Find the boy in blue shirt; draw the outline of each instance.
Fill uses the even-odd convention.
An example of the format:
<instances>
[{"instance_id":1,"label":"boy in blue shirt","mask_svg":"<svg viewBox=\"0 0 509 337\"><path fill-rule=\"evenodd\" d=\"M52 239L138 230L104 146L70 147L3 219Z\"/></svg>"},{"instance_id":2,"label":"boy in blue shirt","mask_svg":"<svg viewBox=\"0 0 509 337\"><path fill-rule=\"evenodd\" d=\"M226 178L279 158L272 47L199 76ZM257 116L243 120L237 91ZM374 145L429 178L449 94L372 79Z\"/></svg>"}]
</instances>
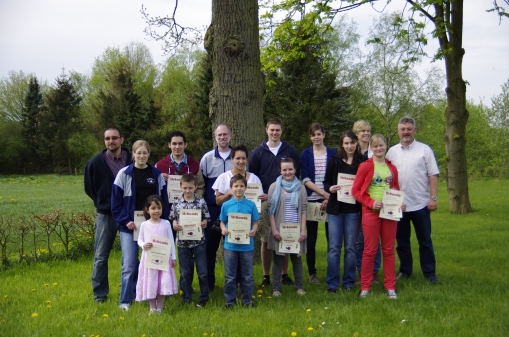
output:
<instances>
[{"instance_id":1,"label":"boy in blue shirt","mask_svg":"<svg viewBox=\"0 0 509 337\"><path fill-rule=\"evenodd\" d=\"M244 176L238 174L233 176L230 182L230 186L233 197L222 205L220 217L222 234L226 236L230 233L228 229L228 219L230 213L239 213L251 215L251 226L248 234L249 238L249 244L231 243L225 236L224 243L224 254L225 280L224 293L226 300L226 308L232 308L235 304L236 300L237 280L237 271L240 266L242 299L244 307L253 307L252 297L254 289L253 267L254 251L254 237L257 231L258 227L259 214L255 203L246 199L244 195L247 186L247 182Z\"/></svg>"}]
</instances>

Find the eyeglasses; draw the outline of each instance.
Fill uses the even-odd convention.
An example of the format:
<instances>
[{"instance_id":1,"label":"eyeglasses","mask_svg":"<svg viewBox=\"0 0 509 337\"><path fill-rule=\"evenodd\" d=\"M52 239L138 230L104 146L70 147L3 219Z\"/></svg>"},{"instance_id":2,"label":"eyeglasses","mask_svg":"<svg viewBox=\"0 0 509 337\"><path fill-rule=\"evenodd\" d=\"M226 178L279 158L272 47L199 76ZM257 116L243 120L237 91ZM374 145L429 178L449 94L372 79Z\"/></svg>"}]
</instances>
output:
<instances>
[{"instance_id":1,"label":"eyeglasses","mask_svg":"<svg viewBox=\"0 0 509 337\"><path fill-rule=\"evenodd\" d=\"M109 141L110 139L114 141L120 139L118 138L122 138L118 136L113 136L111 137L104 137L105 142L106 141Z\"/></svg>"}]
</instances>

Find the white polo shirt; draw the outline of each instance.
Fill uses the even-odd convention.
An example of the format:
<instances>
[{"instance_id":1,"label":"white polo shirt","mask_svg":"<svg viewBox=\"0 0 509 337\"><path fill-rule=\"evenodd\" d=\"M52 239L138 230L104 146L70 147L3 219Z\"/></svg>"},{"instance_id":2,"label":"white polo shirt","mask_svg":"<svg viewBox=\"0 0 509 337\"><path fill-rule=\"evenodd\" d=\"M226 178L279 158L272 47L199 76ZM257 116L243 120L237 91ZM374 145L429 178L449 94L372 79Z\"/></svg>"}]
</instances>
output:
<instances>
[{"instance_id":1,"label":"white polo shirt","mask_svg":"<svg viewBox=\"0 0 509 337\"><path fill-rule=\"evenodd\" d=\"M385 157L393 163L396 167L398 171L400 189L405 192L405 202L407 206L407 211L414 211L419 210L427 206L430 198L429 191L429 177L440 174L433 151L429 146L415 140L408 146L404 146L400 143L390 148Z\"/></svg>"}]
</instances>

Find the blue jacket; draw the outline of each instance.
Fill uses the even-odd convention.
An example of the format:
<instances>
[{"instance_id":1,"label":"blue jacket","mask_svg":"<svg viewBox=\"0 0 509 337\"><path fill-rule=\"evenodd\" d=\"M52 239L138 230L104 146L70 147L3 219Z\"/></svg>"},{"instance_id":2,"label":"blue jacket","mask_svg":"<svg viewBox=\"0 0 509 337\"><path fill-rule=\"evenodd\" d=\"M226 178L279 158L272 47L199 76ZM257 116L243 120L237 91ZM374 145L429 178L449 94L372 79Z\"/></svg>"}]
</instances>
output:
<instances>
[{"instance_id":1,"label":"blue jacket","mask_svg":"<svg viewBox=\"0 0 509 337\"><path fill-rule=\"evenodd\" d=\"M205 192L203 197L209 206L218 207L216 203L215 192L212 187L216 180L219 175L229 170L233 169L233 163L229 157L225 160L221 157L216 147L203 155L200 162L200 167L205 183Z\"/></svg>"},{"instance_id":2,"label":"blue jacket","mask_svg":"<svg viewBox=\"0 0 509 337\"><path fill-rule=\"evenodd\" d=\"M136 181L134 177L134 164L130 164L130 165L121 169L117 175L113 184L111 196L111 212L119 230L123 232L132 232L126 226L130 221L134 221L134 214L136 203ZM163 205L162 219L168 220L169 211L169 207L166 183L160 171L156 168L149 164L156 181L154 193L161 196Z\"/></svg>"},{"instance_id":3,"label":"blue jacket","mask_svg":"<svg viewBox=\"0 0 509 337\"><path fill-rule=\"evenodd\" d=\"M313 147L308 148L304 149L301 155L301 181L308 177L314 184L315 180L315 167L314 162ZM337 151L326 146L326 164L331 157L337 154ZM310 196L312 194L312 190L306 187L307 196Z\"/></svg>"},{"instance_id":4,"label":"blue jacket","mask_svg":"<svg viewBox=\"0 0 509 337\"><path fill-rule=\"evenodd\" d=\"M84 188L87 195L91 198L98 213L111 215L111 196L112 186L115 178L104 157L105 149L88 161L84 169ZM122 151L127 151L127 156L126 165L128 165L132 162L131 153L128 149L122 147Z\"/></svg>"},{"instance_id":5,"label":"blue jacket","mask_svg":"<svg viewBox=\"0 0 509 337\"><path fill-rule=\"evenodd\" d=\"M270 151L266 141L252 151L249 162L249 172L251 172L258 176L262 182L263 191L267 192L271 184L275 182L280 173L280 163L282 159L289 157L293 159L295 163L296 175L298 178L300 174L300 156L297 150L286 142L283 140L281 146L276 156Z\"/></svg>"}]
</instances>

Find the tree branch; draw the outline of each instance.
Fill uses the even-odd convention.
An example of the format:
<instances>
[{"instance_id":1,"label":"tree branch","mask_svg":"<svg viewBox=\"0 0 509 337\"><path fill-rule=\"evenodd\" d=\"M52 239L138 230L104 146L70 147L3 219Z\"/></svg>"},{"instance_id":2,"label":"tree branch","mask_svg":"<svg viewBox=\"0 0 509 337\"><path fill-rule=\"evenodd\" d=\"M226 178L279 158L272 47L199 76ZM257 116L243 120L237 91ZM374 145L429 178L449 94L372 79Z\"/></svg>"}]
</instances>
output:
<instances>
[{"instance_id":1,"label":"tree branch","mask_svg":"<svg viewBox=\"0 0 509 337\"><path fill-rule=\"evenodd\" d=\"M435 24L435 18L432 16L418 4L415 1L411 0L405 0L409 3L418 11L422 13L424 15L432 22Z\"/></svg>"}]
</instances>

